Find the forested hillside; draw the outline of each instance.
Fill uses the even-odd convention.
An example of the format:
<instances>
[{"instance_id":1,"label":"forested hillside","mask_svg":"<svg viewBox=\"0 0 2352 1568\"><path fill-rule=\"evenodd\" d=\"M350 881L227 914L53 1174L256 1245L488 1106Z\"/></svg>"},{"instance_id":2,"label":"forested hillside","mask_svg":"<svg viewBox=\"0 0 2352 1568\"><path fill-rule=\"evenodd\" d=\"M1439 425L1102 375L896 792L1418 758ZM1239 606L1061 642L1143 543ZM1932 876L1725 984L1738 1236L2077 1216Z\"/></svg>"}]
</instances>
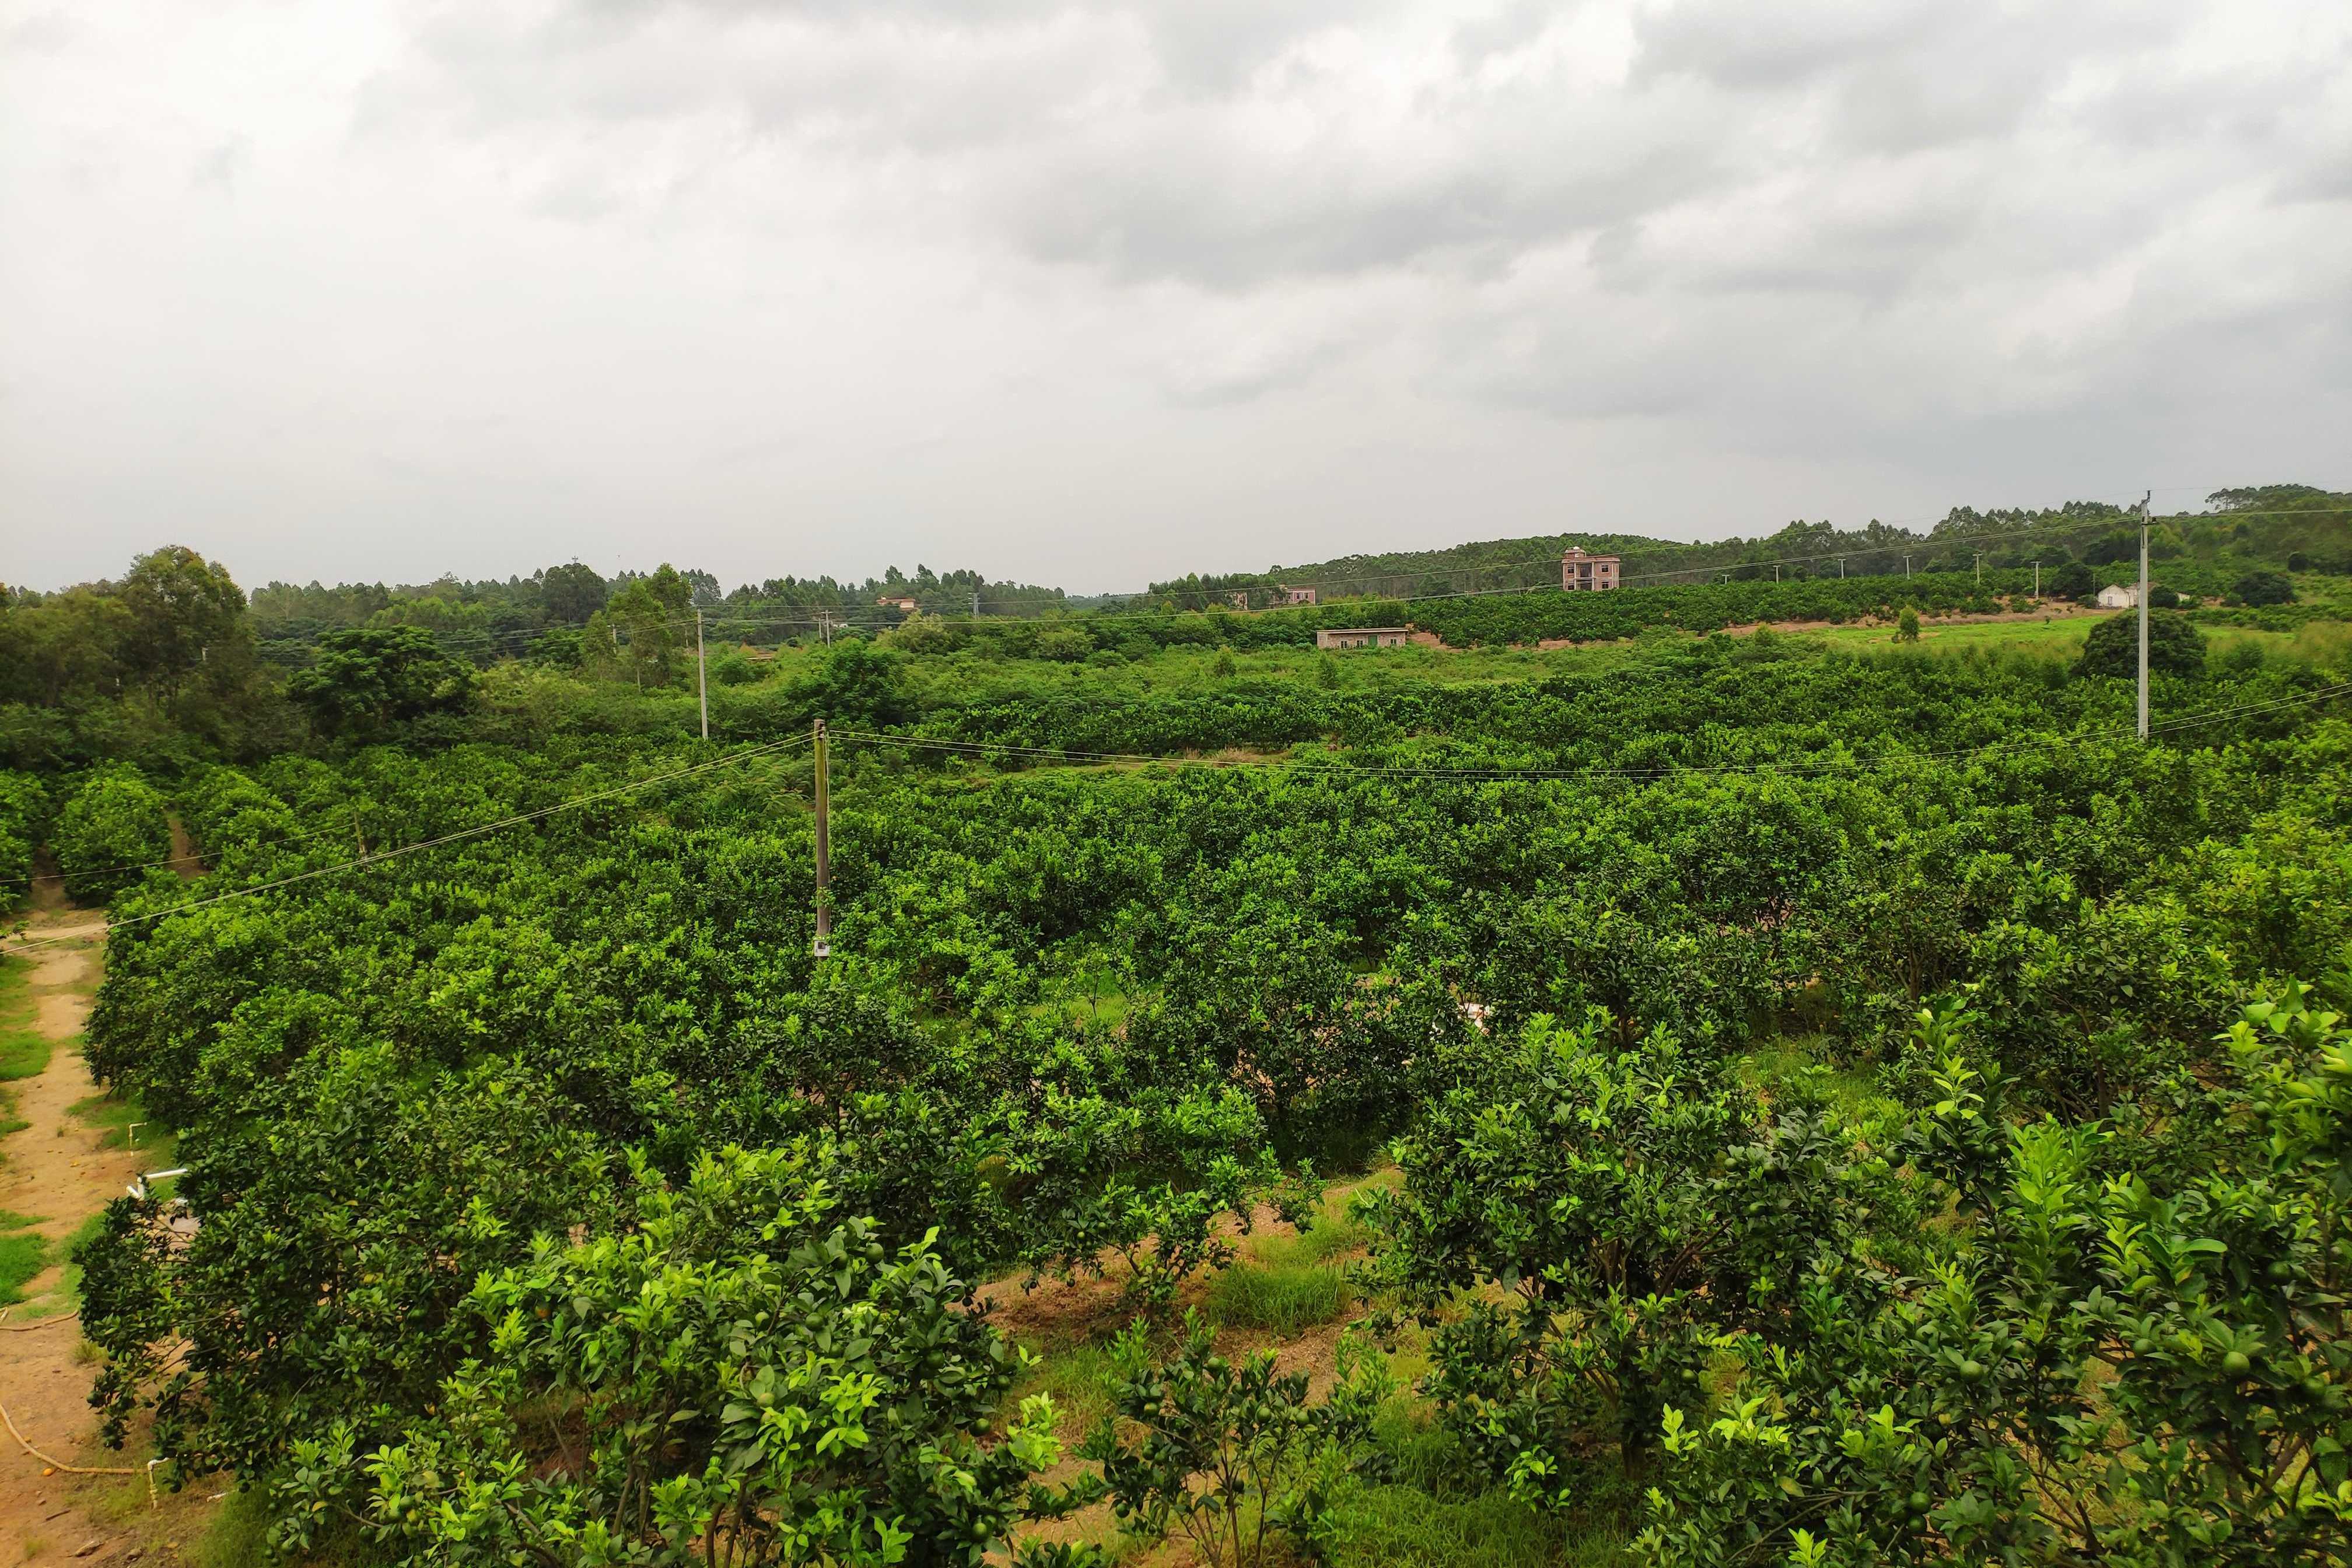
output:
<instances>
[{"instance_id":1,"label":"forested hillside","mask_svg":"<svg viewBox=\"0 0 2352 1568\"><path fill-rule=\"evenodd\" d=\"M2251 532L2167 556L2147 741L2134 733L2136 638L2016 567L1400 604L1438 643L1337 655L1311 635L1356 609L941 617L763 642L716 633L703 669L662 573L579 598L513 655L372 608L280 668L228 574L184 551L144 556L121 581L10 607L0 862L11 898L47 873L110 925L87 1058L116 1113L172 1140L175 1170L115 1202L74 1255L100 1419L161 1489L227 1497L218 1550L322 1563L1028 1563L2323 1564L2352 1550L2352 629L2331 559L2266 564ZM817 721L826 729L831 952L817 953Z\"/></svg>"},{"instance_id":2,"label":"forested hillside","mask_svg":"<svg viewBox=\"0 0 2352 1568\"><path fill-rule=\"evenodd\" d=\"M1929 527L1871 521L1852 529L1798 519L1769 536L1684 542L1629 531L1571 531L1429 549L1359 554L1256 573L1197 575L1152 584L1142 601L1175 608L1216 608L1242 592L1261 606L1278 586L1315 586L1322 597L1413 597L1516 592L1558 584L1559 558L1569 547L1620 555L1628 583L1673 584L1722 577L1740 581L1972 572L1977 566L2021 567L2038 561L2053 572L2076 560L2096 568L2137 557L2137 509L2106 502L2077 501L2049 509L1956 507ZM2324 558L2334 571L2352 572L2343 525L2352 496L2304 485L2270 485L2216 491L2201 512L2159 516L2155 542L2159 562L2191 554L2279 564L2291 555Z\"/></svg>"}]
</instances>

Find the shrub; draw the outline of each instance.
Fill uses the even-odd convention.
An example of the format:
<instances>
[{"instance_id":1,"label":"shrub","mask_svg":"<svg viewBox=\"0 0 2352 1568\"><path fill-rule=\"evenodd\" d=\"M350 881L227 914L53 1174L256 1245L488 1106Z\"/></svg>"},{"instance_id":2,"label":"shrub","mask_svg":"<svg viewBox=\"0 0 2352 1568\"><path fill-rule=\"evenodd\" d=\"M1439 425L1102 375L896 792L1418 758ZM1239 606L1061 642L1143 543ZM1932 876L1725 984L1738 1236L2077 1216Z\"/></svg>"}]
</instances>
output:
<instances>
[{"instance_id":1,"label":"shrub","mask_svg":"<svg viewBox=\"0 0 2352 1568\"><path fill-rule=\"evenodd\" d=\"M467 667L443 655L432 634L415 626L387 626L334 630L322 638L314 662L288 679L287 693L306 707L320 733L360 740L378 738L396 725L412 722L429 714L460 711L472 697L473 674Z\"/></svg>"},{"instance_id":2,"label":"shrub","mask_svg":"<svg viewBox=\"0 0 2352 1568\"><path fill-rule=\"evenodd\" d=\"M730 1151L702 1159L679 1192L646 1177L632 1226L571 1247L542 1236L527 1264L483 1277L471 1305L489 1331L488 1353L448 1378L436 1412L382 1449L362 1455L350 1424L298 1445L280 1493L289 1544L308 1548L327 1509L354 1513L378 1542L435 1564L526 1562L799 1563L978 1563L1019 1521L1076 1501L1030 1483L1060 1458L1050 1399L1032 1396L997 1443L982 1443L1019 1362L925 1242L887 1255L866 1220L846 1217L795 1152ZM536 1417L553 1408L574 1431L567 1437Z\"/></svg>"},{"instance_id":3,"label":"shrub","mask_svg":"<svg viewBox=\"0 0 2352 1568\"><path fill-rule=\"evenodd\" d=\"M2294 601L2295 594L2292 581L2281 573L2260 570L2244 574L2232 587L2232 596L2250 607L2289 604Z\"/></svg>"},{"instance_id":4,"label":"shrub","mask_svg":"<svg viewBox=\"0 0 2352 1568\"><path fill-rule=\"evenodd\" d=\"M2149 614L2148 620L2150 673L2195 677L2203 672L2206 655L2206 638L2189 621L2177 613ZM2083 675L2136 678L2137 668L2137 616L2135 611L2107 616L2091 629L2076 668Z\"/></svg>"},{"instance_id":5,"label":"shrub","mask_svg":"<svg viewBox=\"0 0 2352 1568\"><path fill-rule=\"evenodd\" d=\"M79 901L100 902L142 879L143 866L163 860L171 854L171 830L163 799L133 767L111 765L93 770L66 803L58 816L53 845L68 892Z\"/></svg>"},{"instance_id":6,"label":"shrub","mask_svg":"<svg viewBox=\"0 0 2352 1568\"><path fill-rule=\"evenodd\" d=\"M1948 1255L1923 1279L1906 1279L1864 1258L1822 1255L1798 1288L1809 1346L1757 1335L1732 1344L1740 1374L1711 1421L1694 1405L1664 1412L1663 1466L1642 1548L1654 1563L1694 1568L1760 1562L1846 1565L1969 1562L2261 1564L2341 1563L2352 1542L2352 1459L2341 1437L2352 1413L2352 1245L2344 1222L2352 1185L2352 1031L2291 985L2281 1001L2252 1004L2223 1038L2229 1061L2212 1087L2180 1079L2165 1113L2214 1135L2210 1156L2178 1173L2133 1169L2124 1122L2011 1121L1997 1088L1963 1059L1964 1031L1932 1015L1922 1029L1939 1062L1907 1147L1917 1180L1955 1205Z\"/></svg>"},{"instance_id":7,"label":"shrub","mask_svg":"<svg viewBox=\"0 0 2352 1568\"><path fill-rule=\"evenodd\" d=\"M1906 605L1899 615L1894 640L1902 643L1916 643L1920 637L1920 623L1916 609Z\"/></svg>"},{"instance_id":8,"label":"shrub","mask_svg":"<svg viewBox=\"0 0 2352 1568\"><path fill-rule=\"evenodd\" d=\"M1816 1249L1835 1248L1865 1212L1832 1137L1803 1111L1774 1120L1759 1097L1662 1034L1623 1051L1603 1046L1610 1021L1599 1015L1577 1029L1538 1016L1512 1047L1465 1064L1465 1084L1439 1100L1394 1149L1404 1184L1365 1204L1384 1232L1379 1265L1431 1328L1432 1372L1423 1385L1474 1458L1530 1501L1572 1507L1598 1443L1610 1442L1630 1466L1655 1444L1665 1407L1704 1398L1702 1377L1719 1335L1782 1321Z\"/></svg>"},{"instance_id":9,"label":"shrub","mask_svg":"<svg viewBox=\"0 0 2352 1568\"><path fill-rule=\"evenodd\" d=\"M2055 597L2079 600L2092 595L2095 590L2095 580L2089 566L2080 562L2069 562L2055 568L2047 580L2049 593Z\"/></svg>"},{"instance_id":10,"label":"shrub","mask_svg":"<svg viewBox=\"0 0 2352 1568\"><path fill-rule=\"evenodd\" d=\"M1279 1373L1272 1350L1230 1358L1215 1352L1213 1329L1197 1314L1187 1314L1182 1342L1171 1359L1154 1364L1147 1325L1135 1323L1113 1347L1120 1373L1110 1414L1089 1435L1079 1453L1101 1464L1103 1483L1121 1521L1158 1535L1181 1529L1202 1561L1224 1568L1249 1568L1264 1560L1277 1535L1311 1540L1325 1500L1303 1462L1318 1446L1360 1444L1369 1434L1370 1416L1394 1387L1377 1361L1354 1344L1341 1356L1341 1383L1323 1406L1309 1404L1307 1373Z\"/></svg>"}]
</instances>

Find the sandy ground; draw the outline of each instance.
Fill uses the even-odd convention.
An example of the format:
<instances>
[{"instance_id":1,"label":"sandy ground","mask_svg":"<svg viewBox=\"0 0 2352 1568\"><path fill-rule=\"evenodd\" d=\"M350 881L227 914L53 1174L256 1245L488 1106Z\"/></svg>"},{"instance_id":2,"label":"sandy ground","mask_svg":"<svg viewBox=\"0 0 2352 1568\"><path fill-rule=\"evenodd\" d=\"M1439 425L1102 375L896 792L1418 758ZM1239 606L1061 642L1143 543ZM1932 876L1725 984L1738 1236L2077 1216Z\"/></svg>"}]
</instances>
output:
<instances>
[{"instance_id":1,"label":"sandy ground","mask_svg":"<svg viewBox=\"0 0 2352 1568\"><path fill-rule=\"evenodd\" d=\"M98 1130L70 1113L70 1107L96 1092L75 1041L87 1017L102 961L97 942L86 940L28 950L38 1030L58 1044L43 1074L7 1086L26 1128L0 1141L0 1207L38 1217L37 1230L53 1242L62 1242L150 1163L117 1131ZM88 1402L92 1370L58 1262L28 1283L26 1300L0 1319L0 1403L25 1440L65 1464L121 1468L131 1461L98 1444L95 1415ZM153 1556L110 1505L125 1483L144 1489L137 1478L81 1478L58 1473L0 1432L0 1565L28 1562L127 1563ZM52 884L26 934L37 938L91 929L89 913L59 904ZM113 1494L95 1494L92 1482L115 1488Z\"/></svg>"}]
</instances>

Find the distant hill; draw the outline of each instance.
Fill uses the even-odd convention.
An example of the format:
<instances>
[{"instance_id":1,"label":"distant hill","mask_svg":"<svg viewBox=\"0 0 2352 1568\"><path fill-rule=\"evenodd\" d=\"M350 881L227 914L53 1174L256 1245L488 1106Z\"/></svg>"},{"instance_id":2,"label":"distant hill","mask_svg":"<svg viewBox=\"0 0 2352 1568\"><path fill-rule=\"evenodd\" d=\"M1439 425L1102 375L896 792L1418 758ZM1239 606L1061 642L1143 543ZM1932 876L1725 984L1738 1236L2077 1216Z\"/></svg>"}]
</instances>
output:
<instances>
[{"instance_id":1,"label":"distant hill","mask_svg":"<svg viewBox=\"0 0 2352 1568\"><path fill-rule=\"evenodd\" d=\"M1703 581L1714 574L1737 581L1970 570L1980 553L1987 566L2114 561L2137 551L2137 509L2109 502L2074 501L2042 510L1955 508L1929 530L1918 531L1877 521L1852 530L1797 520L1771 535L1687 543L1631 533L1568 532L1472 542L1427 550L1359 554L1252 573L1198 575L1156 584L1129 603L1181 609L1225 605L1241 594L1256 608L1276 601L1281 590L1313 586L1320 598L1408 598L1508 592L1557 584L1559 557L1570 546L1622 556L1627 585ZM2297 484L2222 489L2208 499L2208 510L2159 518L2155 545L2166 554L2209 553L2227 542L2237 554L2282 562L2293 552L2327 560L2352 559L2352 494Z\"/></svg>"}]
</instances>

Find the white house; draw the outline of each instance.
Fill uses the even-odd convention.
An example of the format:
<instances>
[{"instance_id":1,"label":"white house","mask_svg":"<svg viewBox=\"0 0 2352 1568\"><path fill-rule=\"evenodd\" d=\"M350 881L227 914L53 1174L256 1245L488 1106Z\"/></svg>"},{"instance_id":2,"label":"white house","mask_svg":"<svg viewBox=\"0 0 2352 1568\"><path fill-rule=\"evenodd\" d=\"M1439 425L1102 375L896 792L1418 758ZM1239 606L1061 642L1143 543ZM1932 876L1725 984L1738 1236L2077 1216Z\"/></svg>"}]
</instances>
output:
<instances>
[{"instance_id":1,"label":"white house","mask_svg":"<svg viewBox=\"0 0 2352 1568\"><path fill-rule=\"evenodd\" d=\"M2138 602L2137 587L2119 584L2111 584L2099 589L2095 601L2098 607L2105 609L2120 609L2136 607Z\"/></svg>"},{"instance_id":2,"label":"white house","mask_svg":"<svg viewBox=\"0 0 2352 1568\"><path fill-rule=\"evenodd\" d=\"M1320 628L1316 633L1318 648L1345 648L1372 647L1385 647L1405 646L1411 628L1402 626L1352 628Z\"/></svg>"}]
</instances>

